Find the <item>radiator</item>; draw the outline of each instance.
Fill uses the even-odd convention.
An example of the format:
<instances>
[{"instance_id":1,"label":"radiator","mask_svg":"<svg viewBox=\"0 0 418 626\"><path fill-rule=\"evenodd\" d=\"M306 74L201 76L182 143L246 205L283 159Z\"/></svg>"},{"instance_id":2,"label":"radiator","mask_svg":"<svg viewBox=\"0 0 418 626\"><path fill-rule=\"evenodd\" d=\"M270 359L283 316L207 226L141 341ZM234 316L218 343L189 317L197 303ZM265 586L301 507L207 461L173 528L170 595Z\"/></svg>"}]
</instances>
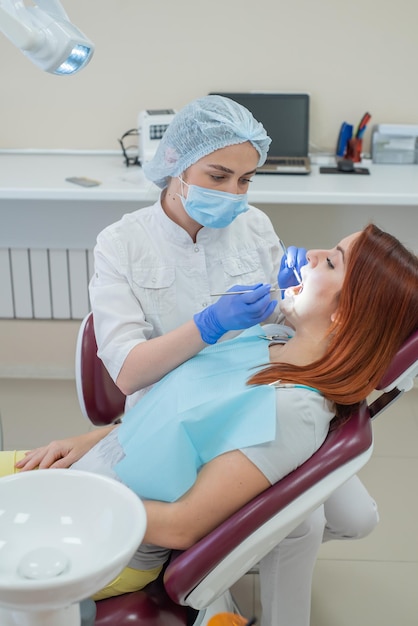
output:
<instances>
[{"instance_id":1,"label":"radiator","mask_svg":"<svg viewBox=\"0 0 418 626\"><path fill-rule=\"evenodd\" d=\"M0 319L83 319L90 309L88 291L88 284L93 271L93 255L91 250L37 249L0 248Z\"/></svg>"}]
</instances>

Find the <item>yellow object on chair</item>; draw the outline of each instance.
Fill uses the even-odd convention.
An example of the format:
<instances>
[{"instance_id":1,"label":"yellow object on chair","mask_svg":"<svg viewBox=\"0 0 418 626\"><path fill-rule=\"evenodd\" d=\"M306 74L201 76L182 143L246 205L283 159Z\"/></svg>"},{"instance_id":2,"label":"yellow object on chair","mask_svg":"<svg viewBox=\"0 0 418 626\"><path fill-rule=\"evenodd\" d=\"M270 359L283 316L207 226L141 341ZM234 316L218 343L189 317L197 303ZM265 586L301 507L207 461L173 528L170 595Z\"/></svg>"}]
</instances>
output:
<instances>
[{"instance_id":1,"label":"yellow object on chair","mask_svg":"<svg viewBox=\"0 0 418 626\"><path fill-rule=\"evenodd\" d=\"M25 457L26 451L0 451L0 477L12 475L17 473L20 471L15 466L16 463Z\"/></svg>"},{"instance_id":2,"label":"yellow object on chair","mask_svg":"<svg viewBox=\"0 0 418 626\"><path fill-rule=\"evenodd\" d=\"M92 599L96 601L140 590L144 588L148 584L157 578L163 566L159 566L150 570L137 570L127 567L123 569L119 576L113 580L101 590L96 593Z\"/></svg>"}]
</instances>

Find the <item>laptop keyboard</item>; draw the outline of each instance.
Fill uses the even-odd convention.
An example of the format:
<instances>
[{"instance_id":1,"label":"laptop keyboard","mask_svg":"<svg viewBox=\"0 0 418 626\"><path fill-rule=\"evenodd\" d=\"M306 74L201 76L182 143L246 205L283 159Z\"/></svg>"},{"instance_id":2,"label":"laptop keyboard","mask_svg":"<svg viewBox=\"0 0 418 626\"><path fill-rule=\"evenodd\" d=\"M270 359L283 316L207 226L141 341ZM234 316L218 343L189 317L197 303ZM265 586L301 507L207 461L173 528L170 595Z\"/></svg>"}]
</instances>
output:
<instances>
[{"instance_id":1,"label":"laptop keyboard","mask_svg":"<svg viewBox=\"0 0 418 626\"><path fill-rule=\"evenodd\" d=\"M267 162L256 172L260 174L278 174L282 173L287 174L306 174L310 172L310 164L309 159L301 157L269 157Z\"/></svg>"},{"instance_id":2,"label":"laptop keyboard","mask_svg":"<svg viewBox=\"0 0 418 626\"><path fill-rule=\"evenodd\" d=\"M294 157L290 158L273 157L268 161L275 165L286 166L305 166L305 159L301 158Z\"/></svg>"}]
</instances>

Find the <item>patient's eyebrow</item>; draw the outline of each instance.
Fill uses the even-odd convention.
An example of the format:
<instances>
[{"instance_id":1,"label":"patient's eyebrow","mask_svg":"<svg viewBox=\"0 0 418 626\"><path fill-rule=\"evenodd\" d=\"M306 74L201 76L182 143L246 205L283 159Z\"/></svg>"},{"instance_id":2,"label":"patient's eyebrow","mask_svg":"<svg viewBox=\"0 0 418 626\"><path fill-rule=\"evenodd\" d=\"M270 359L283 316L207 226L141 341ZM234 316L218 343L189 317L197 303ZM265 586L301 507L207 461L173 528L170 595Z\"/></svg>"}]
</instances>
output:
<instances>
[{"instance_id":1,"label":"patient's eyebrow","mask_svg":"<svg viewBox=\"0 0 418 626\"><path fill-rule=\"evenodd\" d=\"M345 263L345 252L343 248L337 244L336 249L341 252L342 256L343 263Z\"/></svg>"}]
</instances>

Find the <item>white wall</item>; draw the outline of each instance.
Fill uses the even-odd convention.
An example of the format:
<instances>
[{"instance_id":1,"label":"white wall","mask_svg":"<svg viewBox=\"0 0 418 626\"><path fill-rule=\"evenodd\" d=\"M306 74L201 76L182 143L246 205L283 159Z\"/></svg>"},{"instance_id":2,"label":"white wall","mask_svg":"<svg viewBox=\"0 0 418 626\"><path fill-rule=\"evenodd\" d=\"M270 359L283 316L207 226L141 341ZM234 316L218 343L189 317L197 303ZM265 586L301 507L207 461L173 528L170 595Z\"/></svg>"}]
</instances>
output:
<instances>
[{"instance_id":1,"label":"white wall","mask_svg":"<svg viewBox=\"0 0 418 626\"><path fill-rule=\"evenodd\" d=\"M249 90L308 91L311 95L311 141L320 148L333 149L341 121L346 120L356 124L366 109L373 114L373 122L418 123L418 84L416 79L418 3L414 0L352 0L348 3L340 0L262 0L258 3L253 0L154 0L147 2L136 0L62 0L73 21L96 43L96 52L90 65L78 75L66 78L47 75L33 65L4 37L0 35L1 83L0 114L0 148L118 148L117 139L127 130L137 125L137 113L144 108L180 107L192 99L214 90ZM370 128L366 135L365 148L368 144Z\"/></svg>"}]
</instances>

